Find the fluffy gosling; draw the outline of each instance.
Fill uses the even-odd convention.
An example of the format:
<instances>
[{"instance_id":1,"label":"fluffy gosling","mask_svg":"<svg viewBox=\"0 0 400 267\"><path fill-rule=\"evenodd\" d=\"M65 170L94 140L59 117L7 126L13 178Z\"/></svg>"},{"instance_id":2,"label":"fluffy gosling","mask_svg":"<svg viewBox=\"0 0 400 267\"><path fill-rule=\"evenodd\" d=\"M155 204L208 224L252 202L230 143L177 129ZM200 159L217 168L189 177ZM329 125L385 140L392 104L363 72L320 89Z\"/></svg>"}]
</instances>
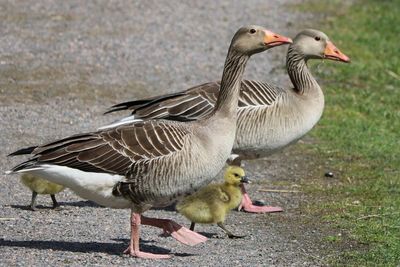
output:
<instances>
[{"instance_id":1,"label":"fluffy gosling","mask_svg":"<svg viewBox=\"0 0 400 267\"><path fill-rule=\"evenodd\" d=\"M240 187L241 183L248 183L249 181L245 175L244 171L241 167L235 166L228 166L225 172L224 177L225 182L224 183L208 185L197 192L181 200L175 207L178 211L192 222L190 228L193 232L196 223L209 224L216 224L221 228L222 228L229 238L240 238L245 236L234 235L228 230L226 228L224 224L225 219L230 210L234 209L241 203L242 197L242 193Z\"/></svg>"},{"instance_id":2,"label":"fluffy gosling","mask_svg":"<svg viewBox=\"0 0 400 267\"><path fill-rule=\"evenodd\" d=\"M36 199L38 194L50 194L53 204L53 209L56 209L60 207L60 206L55 197L55 194L61 192L64 188L65 187L48 181L36 176L26 173L25 173L21 175L21 179L22 183L32 191L32 197L31 202L29 206L30 209L34 211L36 210Z\"/></svg>"}]
</instances>

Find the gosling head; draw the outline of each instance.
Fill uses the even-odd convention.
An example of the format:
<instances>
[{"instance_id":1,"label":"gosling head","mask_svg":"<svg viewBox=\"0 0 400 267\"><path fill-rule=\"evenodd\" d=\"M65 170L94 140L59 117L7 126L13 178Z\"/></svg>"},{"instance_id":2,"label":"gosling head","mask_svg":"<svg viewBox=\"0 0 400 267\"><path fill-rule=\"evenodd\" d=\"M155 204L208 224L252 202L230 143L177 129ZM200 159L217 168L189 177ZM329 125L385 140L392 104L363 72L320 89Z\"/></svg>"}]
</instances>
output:
<instances>
[{"instance_id":1,"label":"gosling head","mask_svg":"<svg viewBox=\"0 0 400 267\"><path fill-rule=\"evenodd\" d=\"M294 38L292 46L296 48L296 50L303 54L305 56L306 60L311 59L326 59L344 62L346 63L350 63L350 58L344 54L330 41L328 36L324 33L320 31L312 29L307 29L302 31Z\"/></svg>"},{"instance_id":2,"label":"gosling head","mask_svg":"<svg viewBox=\"0 0 400 267\"><path fill-rule=\"evenodd\" d=\"M235 166L228 166L225 173L225 183L236 186L238 186L243 183L249 183L249 179L245 176L245 172L244 171L241 167Z\"/></svg>"},{"instance_id":3,"label":"gosling head","mask_svg":"<svg viewBox=\"0 0 400 267\"><path fill-rule=\"evenodd\" d=\"M273 47L278 46L285 44L292 43L291 39L287 37L279 35L270 31L263 27L255 25L251 25L240 28L233 37L231 45L231 49L233 49L240 53L245 54L249 56L266 50Z\"/></svg>"}]
</instances>

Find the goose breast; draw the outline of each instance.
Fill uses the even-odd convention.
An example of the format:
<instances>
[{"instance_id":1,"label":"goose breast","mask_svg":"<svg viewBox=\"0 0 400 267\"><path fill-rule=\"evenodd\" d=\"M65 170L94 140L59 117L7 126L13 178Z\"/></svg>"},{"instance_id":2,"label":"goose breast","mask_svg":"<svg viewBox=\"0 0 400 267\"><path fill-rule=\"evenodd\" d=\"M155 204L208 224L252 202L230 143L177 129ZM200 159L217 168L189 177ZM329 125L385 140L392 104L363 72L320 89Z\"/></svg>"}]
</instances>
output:
<instances>
[{"instance_id":1,"label":"goose breast","mask_svg":"<svg viewBox=\"0 0 400 267\"><path fill-rule=\"evenodd\" d=\"M260 106L241 108L238 111L238 122L236 138L233 149L234 153L240 154L243 159L253 159L267 156L287 146L296 142L314 127L319 120L322 114L324 106L324 99L322 90L318 90L320 91L313 97L295 94L289 91L283 92L277 96L277 99L267 108Z\"/></svg>"}]
</instances>

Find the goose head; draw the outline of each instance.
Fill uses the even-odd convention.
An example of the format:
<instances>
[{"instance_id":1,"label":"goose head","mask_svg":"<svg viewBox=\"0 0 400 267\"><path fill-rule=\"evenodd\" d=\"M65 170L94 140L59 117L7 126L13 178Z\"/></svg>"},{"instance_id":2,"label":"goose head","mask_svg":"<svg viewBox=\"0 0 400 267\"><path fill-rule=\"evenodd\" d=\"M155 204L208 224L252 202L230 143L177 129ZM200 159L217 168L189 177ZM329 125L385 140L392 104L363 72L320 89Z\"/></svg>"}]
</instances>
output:
<instances>
[{"instance_id":1,"label":"goose head","mask_svg":"<svg viewBox=\"0 0 400 267\"><path fill-rule=\"evenodd\" d=\"M330 41L328 36L324 33L320 31L312 29L306 29L299 33L294 39L292 46L299 52L304 55L306 60L311 59L327 59L339 61L343 62L348 63L350 62L350 58L344 54Z\"/></svg>"},{"instance_id":2,"label":"goose head","mask_svg":"<svg viewBox=\"0 0 400 267\"><path fill-rule=\"evenodd\" d=\"M245 174L244 170L240 167L236 166L228 166L227 171L226 169L224 180L225 178L225 183L230 184L228 185L238 186L243 183L249 183L249 181Z\"/></svg>"},{"instance_id":3,"label":"goose head","mask_svg":"<svg viewBox=\"0 0 400 267\"><path fill-rule=\"evenodd\" d=\"M255 25L251 25L240 28L233 37L231 45L231 49L233 49L237 52L250 56L256 53L261 52L273 47L291 43L293 41L289 38L272 32L268 30L263 27Z\"/></svg>"}]
</instances>

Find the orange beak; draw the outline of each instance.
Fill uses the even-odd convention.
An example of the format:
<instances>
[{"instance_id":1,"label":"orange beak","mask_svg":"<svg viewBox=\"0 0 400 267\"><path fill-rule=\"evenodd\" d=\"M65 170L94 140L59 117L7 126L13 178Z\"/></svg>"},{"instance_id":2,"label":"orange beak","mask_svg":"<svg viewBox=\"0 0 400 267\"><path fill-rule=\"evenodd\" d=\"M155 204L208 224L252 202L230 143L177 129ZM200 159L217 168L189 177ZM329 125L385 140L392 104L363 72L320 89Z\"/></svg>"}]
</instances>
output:
<instances>
[{"instance_id":1,"label":"orange beak","mask_svg":"<svg viewBox=\"0 0 400 267\"><path fill-rule=\"evenodd\" d=\"M325 58L333 60L341 61L347 63L351 62L350 61L350 58L344 54L330 41L328 41L325 49L324 54Z\"/></svg>"},{"instance_id":2,"label":"orange beak","mask_svg":"<svg viewBox=\"0 0 400 267\"><path fill-rule=\"evenodd\" d=\"M292 43L292 41L290 38L274 33L270 31L265 30L264 44L269 47L279 46L285 44Z\"/></svg>"}]
</instances>

